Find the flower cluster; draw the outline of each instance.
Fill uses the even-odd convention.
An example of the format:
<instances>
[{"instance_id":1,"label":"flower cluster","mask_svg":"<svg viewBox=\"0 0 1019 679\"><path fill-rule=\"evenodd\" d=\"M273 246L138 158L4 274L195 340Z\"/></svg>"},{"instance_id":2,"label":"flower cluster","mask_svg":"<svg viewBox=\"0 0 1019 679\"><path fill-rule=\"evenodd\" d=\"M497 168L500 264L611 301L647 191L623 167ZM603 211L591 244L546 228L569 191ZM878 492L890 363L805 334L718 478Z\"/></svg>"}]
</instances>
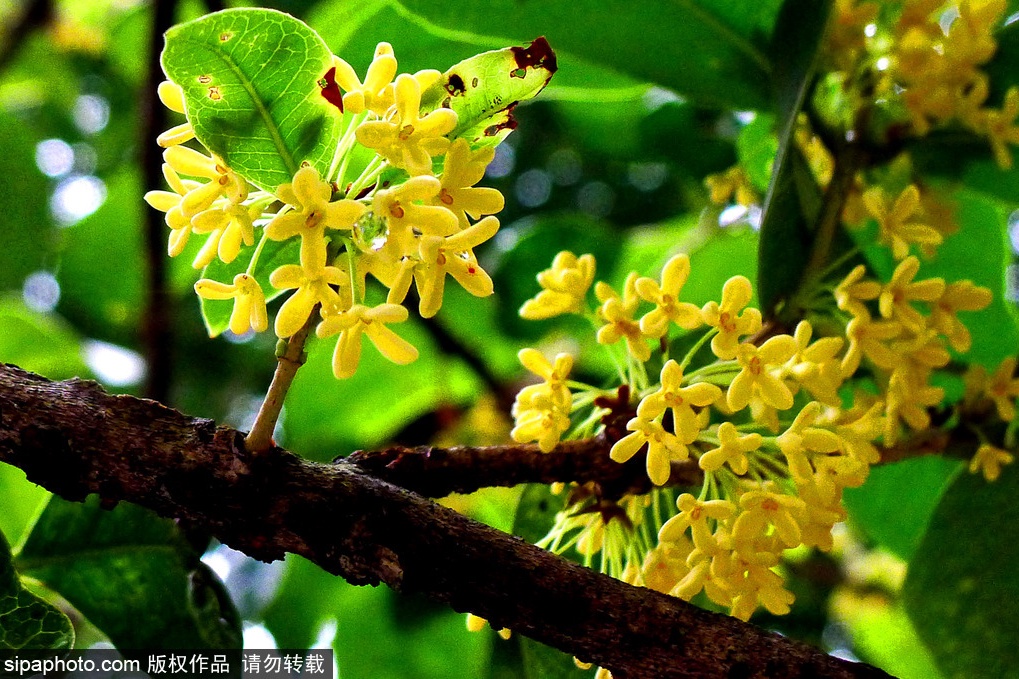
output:
<instances>
[{"instance_id":1,"label":"flower cluster","mask_svg":"<svg viewBox=\"0 0 1019 679\"><path fill-rule=\"evenodd\" d=\"M1015 123L1019 110L1019 88L1010 87L999 107L990 105L990 85L988 76L982 69L997 51L996 32L1006 15L1007 3L1003 0L904 0L898 12L884 12L871 0L841 0L835 6L834 29L828 48L833 62L847 91L853 91L851 97L871 96L894 115L903 117L915 135L922 136L935 129L955 124L988 139L999 167L1006 169L1013 165L1009 146L1019 143L1019 126Z\"/></svg>"},{"instance_id":2,"label":"flower cluster","mask_svg":"<svg viewBox=\"0 0 1019 679\"><path fill-rule=\"evenodd\" d=\"M194 286L200 298L234 301L228 329L235 334L268 329L267 299L290 292L275 317L274 328L277 337L290 338L308 323L316 323L318 337L338 336L332 366L337 379L351 376L358 366L363 335L389 360L401 364L414 361L418 351L388 326L408 320L405 303L414 286L421 316L432 317L440 309L447 275L477 297L492 294L492 280L478 262L473 250L496 234L504 201L497 189L477 187L494 155L494 147L473 148L465 138L452 137L458 115L449 108L422 111L421 93L440 76L436 70L397 75L397 62L389 43L380 43L363 82L345 60L334 58L336 83L341 88L347 126L328 169L303 163L290 181L270 192L258 190L218 158L185 145L196 138L191 122L182 123L158 137L164 148L164 175L170 190L147 192L146 202L163 212L170 230L169 256L182 254L192 234L206 237L192 264L201 270L217 259L226 265L248 252L247 268L227 282L204 278ZM257 276L260 258L268 243L300 242L294 261L273 265L267 276ZM173 111L186 113L181 88L168 80L159 86L160 99ZM366 298L366 278L369 274L389 290L384 302L372 305ZM348 178L359 163L360 174Z\"/></svg>"},{"instance_id":3,"label":"flower cluster","mask_svg":"<svg viewBox=\"0 0 1019 679\"><path fill-rule=\"evenodd\" d=\"M986 308L992 293L968 281L946 283L942 278L917 279L921 263L915 255L904 256L887 282L871 278L862 263L829 290L829 318L844 327L844 335L817 336L812 322L801 320L789 334L765 328L748 279L736 275L723 284L719 299L699 306L683 300L683 288L692 272L688 255L679 254L666 261L659 279L629 274L620 291L603 282L594 283L594 259L562 251L538 278L541 291L520 310L523 317L547 318L562 314L584 315L594 326L596 341L611 353L622 387L602 388L566 379L574 359L561 353L551 362L535 349L523 349L520 361L543 381L521 390L514 407L516 441L537 441L542 451L551 452L562 437L605 434L611 442L610 458L621 463L641 457L654 488L649 494L605 498L598 487L576 487L548 536L539 544L561 552L573 548L590 565L598 555L603 572L689 600L700 594L745 621L760 606L775 614L787 613L794 596L785 588L780 566L783 552L801 545L832 550L832 528L846 517L842 504L843 489L863 485L871 466L881 460L880 447L895 446L907 431L931 427L930 411L944 400L943 388L932 385L931 376L950 362L949 348L965 353L972 341L961 314ZM991 376L974 370L966 402L971 409L993 407L1004 420L1012 419L1019 386L1013 359ZM985 443L972 461L991 480L1012 457L1002 449ZM695 466L703 479L700 491L675 494L670 483L675 472ZM863 376L877 385L878 394L854 390L848 381ZM685 350L670 357L675 346Z\"/></svg>"}]
</instances>

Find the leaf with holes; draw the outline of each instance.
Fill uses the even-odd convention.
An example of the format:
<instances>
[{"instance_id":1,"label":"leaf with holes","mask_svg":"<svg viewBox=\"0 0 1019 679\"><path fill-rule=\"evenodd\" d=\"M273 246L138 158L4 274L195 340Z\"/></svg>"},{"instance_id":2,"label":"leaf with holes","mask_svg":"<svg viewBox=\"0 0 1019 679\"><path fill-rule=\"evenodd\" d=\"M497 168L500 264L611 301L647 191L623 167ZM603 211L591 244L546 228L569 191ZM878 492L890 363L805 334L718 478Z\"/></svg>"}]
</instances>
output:
<instances>
[{"instance_id":1,"label":"leaf with holes","mask_svg":"<svg viewBox=\"0 0 1019 679\"><path fill-rule=\"evenodd\" d=\"M186 112L199 141L247 180L265 190L274 191L279 185L290 182L302 162L308 162L324 174L339 139L343 113L322 94L329 91L321 85L332 67L332 54L320 36L302 22L282 12L265 9L228 9L173 27L166 34L162 65L169 78L183 88Z\"/></svg>"},{"instance_id":2,"label":"leaf with holes","mask_svg":"<svg viewBox=\"0 0 1019 679\"><path fill-rule=\"evenodd\" d=\"M476 147L498 143L517 125L512 116L512 109L520 102L534 97L546 86L557 69L556 56L546 39L541 36L526 47L512 47L483 53L465 60L452 67L422 94L421 107L425 111L443 107L450 108L458 114L458 124L449 137L453 139L463 137Z\"/></svg>"}]
</instances>

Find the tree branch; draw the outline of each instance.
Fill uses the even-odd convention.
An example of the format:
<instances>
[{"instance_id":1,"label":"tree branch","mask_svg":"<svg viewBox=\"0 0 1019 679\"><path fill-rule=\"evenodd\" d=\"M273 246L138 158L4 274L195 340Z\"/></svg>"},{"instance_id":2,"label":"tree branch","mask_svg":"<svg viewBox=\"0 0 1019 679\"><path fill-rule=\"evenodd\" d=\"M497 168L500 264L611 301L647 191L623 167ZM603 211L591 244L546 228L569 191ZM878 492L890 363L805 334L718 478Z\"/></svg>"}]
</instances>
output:
<instances>
[{"instance_id":1,"label":"tree branch","mask_svg":"<svg viewBox=\"0 0 1019 679\"><path fill-rule=\"evenodd\" d=\"M374 451L358 451L343 459L376 477L428 497L443 497L452 493L471 493L481 488L497 486L513 486L525 483L594 482L600 484L604 496L616 498L626 494L643 494L653 489L645 468L645 455L636 455L624 464L615 463L609 456L610 443L603 434L592 438L562 442L550 453L542 453L536 444L531 444L438 448L430 446L404 447L400 446ZM694 460L673 463L669 486L700 486L704 476Z\"/></svg>"},{"instance_id":2,"label":"tree branch","mask_svg":"<svg viewBox=\"0 0 1019 679\"><path fill-rule=\"evenodd\" d=\"M306 461L276 447L257 457L245 451L242 433L185 415L153 401L106 394L96 383L81 381L53 382L11 366L0 366L0 460L22 468L30 480L74 501L95 492L108 501L132 501L189 526L208 530L223 542L262 560L280 559L289 550L358 585L384 582L397 591L422 593L459 611L467 611L611 670L617 677L888 677L875 668L834 658L806 645L652 591L634 587L569 562L378 479L345 462L323 465Z\"/></svg>"}]
</instances>

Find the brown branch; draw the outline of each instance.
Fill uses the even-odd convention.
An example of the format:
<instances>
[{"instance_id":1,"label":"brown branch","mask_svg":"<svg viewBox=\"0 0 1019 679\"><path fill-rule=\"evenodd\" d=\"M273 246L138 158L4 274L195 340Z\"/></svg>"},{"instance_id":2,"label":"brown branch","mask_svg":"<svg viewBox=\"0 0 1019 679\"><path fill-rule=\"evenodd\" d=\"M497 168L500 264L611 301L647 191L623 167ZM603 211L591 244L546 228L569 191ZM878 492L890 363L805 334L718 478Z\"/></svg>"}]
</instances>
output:
<instances>
[{"instance_id":1,"label":"brown branch","mask_svg":"<svg viewBox=\"0 0 1019 679\"><path fill-rule=\"evenodd\" d=\"M813 648L649 590L636 588L569 562L378 479L347 463L324 465L306 461L276 447L257 457L245 451L241 433L140 398L108 395L94 383L77 380L55 383L10 366L0 366L0 460L22 468L30 480L74 501L96 492L107 501L132 501L189 526L208 530L223 542L262 560L278 559L294 551L355 584L385 583L400 592L420 592L459 611L470 611L493 622L610 669L616 677L888 677L875 668L831 657Z\"/></svg>"},{"instance_id":2,"label":"brown branch","mask_svg":"<svg viewBox=\"0 0 1019 679\"><path fill-rule=\"evenodd\" d=\"M483 446L459 446L440 448L430 446L406 447L398 446L376 451L357 451L346 458L346 462L353 464L376 477L428 497L441 497L454 493L469 493L485 487L518 485L523 483L594 482L600 484L604 496L611 497L649 492L652 487L645 468L645 455L637 455L625 464L616 463L609 458L610 444L602 434L593 438L562 442L550 453L542 453L535 444ZM699 486L704 476L694 460L673 463L669 486Z\"/></svg>"}]
</instances>

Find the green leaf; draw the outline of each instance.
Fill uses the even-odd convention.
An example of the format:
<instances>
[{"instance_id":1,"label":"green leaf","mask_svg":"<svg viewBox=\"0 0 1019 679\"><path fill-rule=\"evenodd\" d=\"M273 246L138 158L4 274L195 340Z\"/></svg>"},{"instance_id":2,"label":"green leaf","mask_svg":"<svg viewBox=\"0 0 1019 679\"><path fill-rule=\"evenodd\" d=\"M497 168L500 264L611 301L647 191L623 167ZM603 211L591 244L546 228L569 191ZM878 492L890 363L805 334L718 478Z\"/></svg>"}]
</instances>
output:
<instances>
[{"instance_id":1,"label":"green leaf","mask_svg":"<svg viewBox=\"0 0 1019 679\"><path fill-rule=\"evenodd\" d=\"M796 124L812 80L818 51L823 39L831 4L830 0L789 0L783 4L772 42L772 50L775 67L775 95L780 123L778 148L762 217L757 288L762 310L767 314L773 311L799 284L811 250L810 226L815 223L820 207L820 193L807 164L795 143Z\"/></svg>"},{"instance_id":2,"label":"green leaf","mask_svg":"<svg viewBox=\"0 0 1019 679\"><path fill-rule=\"evenodd\" d=\"M430 87L422 93L421 104L422 111L429 111L441 107L449 108L458 114L457 127L447 136L451 139L464 137L475 146L501 141L516 125L511 113L514 106L535 96L546 86L557 69L556 56L548 42L543 38L538 38L526 47L512 47L483 53L460 62L449 69Z\"/></svg>"},{"instance_id":3,"label":"green leaf","mask_svg":"<svg viewBox=\"0 0 1019 679\"><path fill-rule=\"evenodd\" d=\"M853 639L853 650L863 661L880 667L899 679L941 679L932 657L918 636L911 621L901 608L885 605L863 598L849 611L844 610L848 607L844 601L836 606L842 622L848 627Z\"/></svg>"},{"instance_id":4,"label":"green leaf","mask_svg":"<svg viewBox=\"0 0 1019 679\"><path fill-rule=\"evenodd\" d=\"M247 180L264 190L275 191L279 185L290 182L303 161L325 172L339 138L342 114L323 97L319 82L332 66L332 54L320 37L302 21L272 9L230 9L173 27L168 31L161 64L171 79L183 88L187 112L199 141Z\"/></svg>"},{"instance_id":5,"label":"green leaf","mask_svg":"<svg viewBox=\"0 0 1019 679\"><path fill-rule=\"evenodd\" d=\"M267 241L252 272L256 280L263 290L267 303L286 292L273 288L269 280L271 273L280 266L287 264L295 264L299 261L300 242L297 238L283 241ZM210 337L216 337L228 328L234 300L211 300L200 297L201 313ZM235 275L246 271L250 258L240 256L228 265L216 258L202 271L202 277L229 284L233 282Z\"/></svg>"},{"instance_id":6,"label":"green leaf","mask_svg":"<svg viewBox=\"0 0 1019 679\"><path fill-rule=\"evenodd\" d=\"M1007 679L1019 678L1019 646L1014 642L1019 623L1019 523L1014 520L1016 498L1019 494L1019 466L1005 467L998 481L989 484L981 475L960 474L945 494L911 563L903 591L906 610L945 677L992 677Z\"/></svg>"},{"instance_id":7,"label":"green leaf","mask_svg":"<svg viewBox=\"0 0 1019 679\"><path fill-rule=\"evenodd\" d=\"M52 379L64 379L88 374L88 370L81 356L80 338L59 316L40 313L27 308L21 300L12 296L0 298L0 361L17 365L23 369L42 374Z\"/></svg>"},{"instance_id":8,"label":"green leaf","mask_svg":"<svg viewBox=\"0 0 1019 679\"><path fill-rule=\"evenodd\" d=\"M22 586L12 558L11 552L4 535L0 532L0 650L41 649L68 649L73 646L74 632L69 619L59 610Z\"/></svg>"},{"instance_id":9,"label":"green leaf","mask_svg":"<svg viewBox=\"0 0 1019 679\"><path fill-rule=\"evenodd\" d=\"M959 469L960 462L937 456L929 456L887 465L876 466L872 469L866 483L858 488L846 488L844 495L844 504L854 525L868 537L907 562L911 559L926 532L930 519L947 487Z\"/></svg>"},{"instance_id":10,"label":"green leaf","mask_svg":"<svg viewBox=\"0 0 1019 679\"><path fill-rule=\"evenodd\" d=\"M16 558L19 569L59 593L108 636L118 649L206 649L241 648L240 622L225 590L175 523L138 506L122 503L112 510L102 509L95 495L82 505L52 497Z\"/></svg>"},{"instance_id":11,"label":"green leaf","mask_svg":"<svg viewBox=\"0 0 1019 679\"><path fill-rule=\"evenodd\" d=\"M0 128L5 132L0 137L0 171L4 176L16 179L6 183L3 215L0 219L4 246L0 251L0 290L21 288L24 278L35 270L43 268L47 257L55 248L57 236L48 212L48 183L45 177L36 170L34 154L35 139L25 124L0 107Z\"/></svg>"},{"instance_id":12,"label":"green leaf","mask_svg":"<svg viewBox=\"0 0 1019 679\"><path fill-rule=\"evenodd\" d=\"M781 0L767 0L751 4L735 0L676 0L668 3L655 0L580 0L570 3L522 3L517 0L494 0L451 3L444 0L401 0L402 5L428 22L446 29L522 42L543 34L560 54L562 64L570 63L569 54L645 82L652 82L674 90L704 105L750 109L768 108L769 101L767 86L771 64L761 48L770 32Z\"/></svg>"}]
</instances>

